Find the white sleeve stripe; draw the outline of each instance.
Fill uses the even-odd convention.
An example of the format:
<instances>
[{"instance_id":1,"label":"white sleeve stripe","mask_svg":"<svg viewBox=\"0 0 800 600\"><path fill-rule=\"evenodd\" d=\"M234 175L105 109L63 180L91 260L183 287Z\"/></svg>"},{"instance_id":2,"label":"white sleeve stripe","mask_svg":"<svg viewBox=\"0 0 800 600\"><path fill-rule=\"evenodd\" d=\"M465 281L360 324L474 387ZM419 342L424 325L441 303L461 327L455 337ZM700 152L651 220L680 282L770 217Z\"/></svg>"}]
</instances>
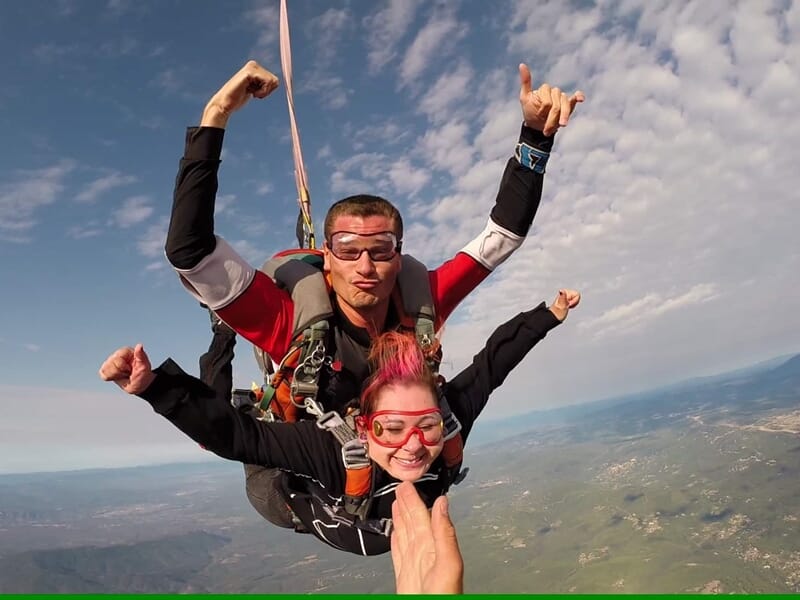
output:
<instances>
[{"instance_id":1,"label":"white sleeve stripe","mask_svg":"<svg viewBox=\"0 0 800 600\"><path fill-rule=\"evenodd\" d=\"M181 269L173 267L178 274L183 285L197 300L207 305L214 311L225 307L235 300L249 287L255 276L255 270L223 239L217 236L215 250L190 269Z\"/></svg>"},{"instance_id":2,"label":"white sleeve stripe","mask_svg":"<svg viewBox=\"0 0 800 600\"><path fill-rule=\"evenodd\" d=\"M521 246L525 238L514 233L497 224L490 218L485 229L474 239L464 247L461 251L467 254L489 270L492 271L501 264L517 249Z\"/></svg>"}]
</instances>

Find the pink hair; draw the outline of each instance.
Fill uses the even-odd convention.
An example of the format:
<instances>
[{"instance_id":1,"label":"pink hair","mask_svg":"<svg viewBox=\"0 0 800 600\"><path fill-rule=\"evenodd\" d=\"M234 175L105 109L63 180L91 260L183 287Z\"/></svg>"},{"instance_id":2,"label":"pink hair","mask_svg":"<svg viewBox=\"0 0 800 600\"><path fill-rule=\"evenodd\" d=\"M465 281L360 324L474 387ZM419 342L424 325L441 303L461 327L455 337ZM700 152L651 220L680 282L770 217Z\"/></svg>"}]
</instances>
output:
<instances>
[{"instance_id":1,"label":"pink hair","mask_svg":"<svg viewBox=\"0 0 800 600\"><path fill-rule=\"evenodd\" d=\"M374 341L369 354L369 361L372 368L372 374L366 383L361 395L361 414L365 416L374 412L379 393L386 387L400 385L408 386L417 385L430 389L435 398L438 398L436 379L426 361L425 356L414 335L395 331L390 331L382 334Z\"/></svg>"}]
</instances>

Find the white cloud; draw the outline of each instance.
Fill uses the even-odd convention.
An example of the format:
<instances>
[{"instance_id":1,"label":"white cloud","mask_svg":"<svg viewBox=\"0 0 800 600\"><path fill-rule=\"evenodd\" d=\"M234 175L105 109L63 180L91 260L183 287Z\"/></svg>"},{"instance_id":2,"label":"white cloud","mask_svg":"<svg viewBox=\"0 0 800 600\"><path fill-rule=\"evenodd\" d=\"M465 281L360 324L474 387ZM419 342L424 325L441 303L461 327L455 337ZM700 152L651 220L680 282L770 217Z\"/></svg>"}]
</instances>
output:
<instances>
[{"instance_id":1,"label":"white cloud","mask_svg":"<svg viewBox=\"0 0 800 600\"><path fill-rule=\"evenodd\" d=\"M50 167L26 171L20 171L16 177L10 181L0 183L0 240L15 242L30 242L29 232L38 222L35 216L37 210L56 201L63 189L65 177L75 169L73 161L63 160Z\"/></svg>"},{"instance_id":2,"label":"white cloud","mask_svg":"<svg viewBox=\"0 0 800 600\"><path fill-rule=\"evenodd\" d=\"M381 118L380 123L367 125L356 128L350 123L346 124L343 137L351 142L353 150L360 152L365 150L383 146L396 147L402 143L410 141L414 134L413 128L407 124L394 119L386 118Z\"/></svg>"},{"instance_id":3,"label":"white cloud","mask_svg":"<svg viewBox=\"0 0 800 600\"><path fill-rule=\"evenodd\" d=\"M146 58L153 58L161 56L165 51L164 45L157 45L143 42L136 38L129 35L122 35L119 37L115 37L102 43L99 48L101 55L110 59L121 58L139 57Z\"/></svg>"},{"instance_id":4,"label":"white cloud","mask_svg":"<svg viewBox=\"0 0 800 600\"><path fill-rule=\"evenodd\" d=\"M793 162L800 128L789 100L800 93L797 40L776 34L783 19L782 10L740 1L724 12L701 2L674 3L638 2L565 11L561 5L517 2L512 13L511 51L533 66L535 83L576 84L588 93L570 126L559 133L546 177L544 199L532 233L521 250L466 302L462 315L470 327L450 326L451 347L477 349L492 323L565 286L580 288L585 298L566 326L537 349L531 364L547 376L538 405L558 404L557 398L592 399L607 393L647 388L705 369L724 368L734 362L796 348L800 317L764 308L765 295L800 302L799 248L796 242L793 191L800 185ZM482 166L499 154L508 156L520 120L515 97L489 101L473 145L483 156L455 186L473 193L450 193L432 202L426 216L432 221L411 229L408 239L424 234L427 253L440 259L475 232L472 215L487 211L500 174ZM502 393L533 394L530 378L514 378ZM748 39L768 39L752 51L733 34L742 22L748 25ZM633 26L620 29L618 9L627 11ZM570 354L569 366L556 360L556 350ZM510 69L503 90L513 90L515 75ZM421 146L437 157L435 140ZM456 226L446 218L454 213L463 221ZM510 403L499 408L514 413Z\"/></svg>"},{"instance_id":5,"label":"white cloud","mask_svg":"<svg viewBox=\"0 0 800 600\"><path fill-rule=\"evenodd\" d=\"M257 31L257 37L254 48L250 51L250 55L264 64L271 62L277 62L279 58L278 42L279 38L279 2L266 3L262 2L257 2L243 14L242 21L246 27Z\"/></svg>"},{"instance_id":6,"label":"white cloud","mask_svg":"<svg viewBox=\"0 0 800 600\"><path fill-rule=\"evenodd\" d=\"M26 343L22 345L25 349L31 352L38 352L41 350L41 346L38 345L33 343Z\"/></svg>"},{"instance_id":7,"label":"white cloud","mask_svg":"<svg viewBox=\"0 0 800 600\"><path fill-rule=\"evenodd\" d=\"M468 137L470 133L470 128L466 122L453 120L445 123L438 128L430 127L419 140L418 150L422 155L427 163L433 168L448 172L455 177L468 170L473 160L474 151Z\"/></svg>"},{"instance_id":8,"label":"white cloud","mask_svg":"<svg viewBox=\"0 0 800 600\"><path fill-rule=\"evenodd\" d=\"M452 117L454 111L458 111L464 104L471 104L472 97L470 92L481 84L476 80L474 71L470 65L460 62L454 70L444 73L428 90L421 98L419 104L419 110L427 115L434 122L440 122Z\"/></svg>"},{"instance_id":9,"label":"white cloud","mask_svg":"<svg viewBox=\"0 0 800 600\"><path fill-rule=\"evenodd\" d=\"M352 15L345 9L329 8L328 10L310 20L308 24L308 38L313 41L317 49L318 63L326 63L336 56L339 42L346 31L352 27Z\"/></svg>"},{"instance_id":10,"label":"white cloud","mask_svg":"<svg viewBox=\"0 0 800 600\"><path fill-rule=\"evenodd\" d=\"M135 176L123 174L117 171L110 172L84 184L83 188L76 196L76 201L82 203L88 203L96 201L100 196L113 189L129 185L138 181Z\"/></svg>"},{"instance_id":11,"label":"white cloud","mask_svg":"<svg viewBox=\"0 0 800 600\"><path fill-rule=\"evenodd\" d=\"M127 228L145 221L153 213L154 209L150 203L151 199L147 196L134 196L125 200L120 208L114 211L112 218L114 224L121 228Z\"/></svg>"},{"instance_id":12,"label":"white cloud","mask_svg":"<svg viewBox=\"0 0 800 600\"><path fill-rule=\"evenodd\" d=\"M77 0L57 0L56 5L56 13L60 16L65 17L69 16L75 12L77 8Z\"/></svg>"},{"instance_id":13,"label":"white cloud","mask_svg":"<svg viewBox=\"0 0 800 600\"><path fill-rule=\"evenodd\" d=\"M350 95L352 95L353 91L345 87L343 79L337 76L331 75L321 71L316 71L303 80L303 84L294 88L298 94L303 93L312 93L320 99L323 108L333 110L340 109L346 106Z\"/></svg>"},{"instance_id":14,"label":"white cloud","mask_svg":"<svg viewBox=\"0 0 800 600\"><path fill-rule=\"evenodd\" d=\"M406 194L413 195L420 191L429 181L431 177L430 172L425 169L414 167L407 158L399 158L401 159L391 161L388 170L388 175L395 191L401 194Z\"/></svg>"},{"instance_id":15,"label":"white cloud","mask_svg":"<svg viewBox=\"0 0 800 600\"><path fill-rule=\"evenodd\" d=\"M162 260L160 261L156 261L148 263L145 267L145 272L163 271L167 269L168 265L167 260Z\"/></svg>"},{"instance_id":16,"label":"white cloud","mask_svg":"<svg viewBox=\"0 0 800 600\"><path fill-rule=\"evenodd\" d=\"M149 81L148 85L157 88L166 96L172 96L193 104L205 105L209 97L208 86L203 75L205 74L200 67L183 65L178 67L169 67L161 70ZM144 126L154 129L162 127L163 119L157 115L149 115L145 117L136 119ZM211 87L217 87L214 83Z\"/></svg>"},{"instance_id":17,"label":"white cloud","mask_svg":"<svg viewBox=\"0 0 800 600\"><path fill-rule=\"evenodd\" d=\"M628 303L611 307L597 317L581 321L578 325L579 328L594 332L595 340L610 335L622 335L630 330L644 326L651 320L655 319L670 311L686 308L713 300L717 294L717 286L713 284L697 284L683 294L665 298L659 293L650 293Z\"/></svg>"},{"instance_id":18,"label":"white cloud","mask_svg":"<svg viewBox=\"0 0 800 600\"><path fill-rule=\"evenodd\" d=\"M298 94L309 93L322 100L321 107L328 110L337 110L346 106L353 91L347 88L342 77L333 74L333 65L344 54L343 38L353 26L352 16L347 9L331 8L310 20L306 28L306 39L315 48L314 61L308 68L294 72L294 88Z\"/></svg>"},{"instance_id":19,"label":"white cloud","mask_svg":"<svg viewBox=\"0 0 800 600\"><path fill-rule=\"evenodd\" d=\"M367 34L368 59L369 69L372 74L377 73L397 55L397 44L403 37L414 19L420 0L388 0L381 9L363 19L362 24Z\"/></svg>"},{"instance_id":20,"label":"white cloud","mask_svg":"<svg viewBox=\"0 0 800 600\"><path fill-rule=\"evenodd\" d=\"M233 207L236 202L236 194L218 194L215 201L214 210L215 217L224 214L228 214L234 212ZM259 195L262 193L262 187L267 188L270 184L265 183L256 190ZM265 190L264 194L268 193L271 190Z\"/></svg>"},{"instance_id":21,"label":"white cloud","mask_svg":"<svg viewBox=\"0 0 800 600\"><path fill-rule=\"evenodd\" d=\"M374 190L376 185L381 188L386 188L384 173L387 156L381 153L359 153L335 164L331 175L330 186L332 192L350 195L361 193L369 193L370 187Z\"/></svg>"},{"instance_id":22,"label":"white cloud","mask_svg":"<svg viewBox=\"0 0 800 600\"><path fill-rule=\"evenodd\" d=\"M33 56L42 63L50 64L72 57L83 54L84 48L78 44L61 44L53 42L48 42L37 46L33 50Z\"/></svg>"},{"instance_id":23,"label":"white cloud","mask_svg":"<svg viewBox=\"0 0 800 600\"><path fill-rule=\"evenodd\" d=\"M406 51L400 67L400 86L411 84L419 78L434 62L451 53L457 42L461 40L467 33L469 27L464 23L458 21L453 15L436 13L417 34L415 38Z\"/></svg>"},{"instance_id":24,"label":"white cloud","mask_svg":"<svg viewBox=\"0 0 800 600\"><path fill-rule=\"evenodd\" d=\"M157 223L150 225L142 236L137 240L137 247L141 255L147 258L164 257L164 250L169 222L169 217L162 217Z\"/></svg>"},{"instance_id":25,"label":"white cloud","mask_svg":"<svg viewBox=\"0 0 800 600\"><path fill-rule=\"evenodd\" d=\"M234 240L229 243L249 264L259 266L263 264L266 259L271 255L265 250L257 246L248 240Z\"/></svg>"},{"instance_id":26,"label":"white cloud","mask_svg":"<svg viewBox=\"0 0 800 600\"><path fill-rule=\"evenodd\" d=\"M70 227L67 231L67 235L71 238L76 240L89 238L99 236L104 230L103 226L98 221L94 220L84 224Z\"/></svg>"}]
</instances>

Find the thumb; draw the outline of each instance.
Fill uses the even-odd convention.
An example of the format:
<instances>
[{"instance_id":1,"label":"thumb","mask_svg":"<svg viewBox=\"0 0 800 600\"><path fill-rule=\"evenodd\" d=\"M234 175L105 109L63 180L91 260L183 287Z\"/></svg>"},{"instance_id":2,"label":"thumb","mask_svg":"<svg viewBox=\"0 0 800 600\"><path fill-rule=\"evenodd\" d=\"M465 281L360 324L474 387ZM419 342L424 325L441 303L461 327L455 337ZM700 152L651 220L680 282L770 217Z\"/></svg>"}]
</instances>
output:
<instances>
[{"instance_id":1,"label":"thumb","mask_svg":"<svg viewBox=\"0 0 800 600\"><path fill-rule=\"evenodd\" d=\"M448 510L448 498L445 496L441 496L436 499L433 507L431 521L436 557L456 558L460 558L460 554L458 544L455 528L450 518Z\"/></svg>"},{"instance_id":2,"label":"thumb","mask_svg":"<svg viewBox=\"0 0 800 600\"><path fill-rule=\"evenodd\" d=\"M133 371L143 370L145 372L151 371L151 364L148 356L144 350L142 344L138 343L134 348L133 365Z\"/></svg>"},{"instance_id":3,"label":"thumb","mask_svg":"<svg viewBox=\"0 0 800 600\"><path fill-rule=\"evenodd\" d=\"M532 79L530 71L528 67L525 63L519 63L520 87L521 85L520 93L521 98L531 92Z\"/></svg>"},{"instance_id":4,"label":"thumb","mask_svg":"<svg viewBox=\"0 0 800 600\"><path fill-rule=\"evenodd\" d=\"M567 295L567 291L563 289L559 289L554 305L562 309L565 309L569 307L569 303Z\"/></svg>"}]
</instances>

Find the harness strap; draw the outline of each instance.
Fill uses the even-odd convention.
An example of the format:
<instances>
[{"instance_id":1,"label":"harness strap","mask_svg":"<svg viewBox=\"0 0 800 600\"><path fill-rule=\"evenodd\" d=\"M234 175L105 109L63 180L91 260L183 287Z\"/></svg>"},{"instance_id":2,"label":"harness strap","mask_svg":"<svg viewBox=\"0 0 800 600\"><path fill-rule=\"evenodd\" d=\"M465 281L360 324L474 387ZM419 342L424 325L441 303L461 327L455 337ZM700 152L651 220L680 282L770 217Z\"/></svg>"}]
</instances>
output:
<instances>
[{"instance_id":1,"label":"harness strap","mask_svg":"<svg viewBox=\"0 0 800 600\"><path fill-rule=\"evenodd\" d=\"M320 371L325 363L331 359L326 356L325 341L329 326L326 319L313 324L304 332L299 361L294 370L291 386L292 401L300 408L304 408L312 414L316 414L311 409L321 413L321 406L317 404L316 399L319 387L318 383ZM302 403L298 404L296 400L297 397L302 398ZM309 401L315 404L310 406Z\"/></svg>"},{"instance_id":2,"label":"harness strap","mask_svg":"<svg viewBox=\"0 0 800 600\"><path fill-rule=\"evenodd\" d=\"M315 248L315 239L313 223L310 211L310 198L305 167L302 155L299 132L296 122L293 97L291 47L286 0L281 0L280 9L280 51L283 76L285 83L293 148L295 181L298 192L298 202L300 206L300 215L303 227L303 239L298 241L302 247Z\"/></svg>"},{"instance_id":3,"label":"harness strap","mask_svg":"<svg viewBox=\"0 0 800 600\"><path fill-rule=\"evenodd\" d=\"M346 473L345 492L343 498L343 509L350 519L349 523L367 530L373 530L368 527L360 525L362 521L367 523L373 520L366 519L373 501L370 494L372 483L372 464L367 452L366 448L358 436L353 425L354 421L350 414L345 419L338 413L334 411L323 412L319 404L314 400L306 398L306 410L316 416L316 425L321 429L329 431L342 446L341 451Z\"/></svg>"}]
</instances>

